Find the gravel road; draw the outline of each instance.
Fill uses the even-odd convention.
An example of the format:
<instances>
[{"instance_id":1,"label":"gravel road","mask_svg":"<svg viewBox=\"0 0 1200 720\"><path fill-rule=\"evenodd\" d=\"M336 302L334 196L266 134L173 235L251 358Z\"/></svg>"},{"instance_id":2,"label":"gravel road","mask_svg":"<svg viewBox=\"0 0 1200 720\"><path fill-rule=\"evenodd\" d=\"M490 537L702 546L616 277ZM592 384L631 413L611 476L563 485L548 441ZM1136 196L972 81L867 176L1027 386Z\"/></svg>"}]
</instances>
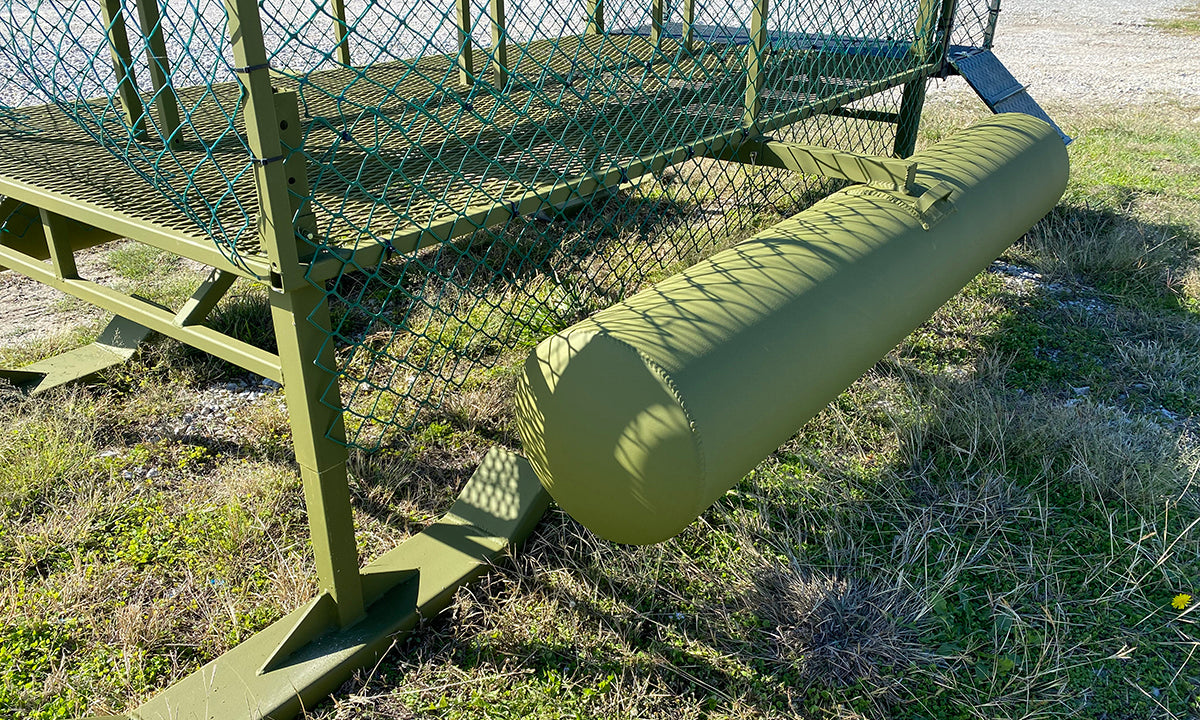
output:
<instances>
[{"instance_id":1,"label":"gravel road","mask_svg":"<svg viewBox=\"0 0 1200 720\"><path fill-rule=\"evenodd\" d=\"M1150 25L1151 20L1170 18L1191 0L1003 0L995 44L995 52L1020 82L1031 85L1030 94L1046 105L1096 105L1122 107L1171 102L1193 105L1200 103L1200 37L1164 32ZM939 93L963 91L961 79L944 82L931 95L936 99Z\"/></svg>"}]
</instances>

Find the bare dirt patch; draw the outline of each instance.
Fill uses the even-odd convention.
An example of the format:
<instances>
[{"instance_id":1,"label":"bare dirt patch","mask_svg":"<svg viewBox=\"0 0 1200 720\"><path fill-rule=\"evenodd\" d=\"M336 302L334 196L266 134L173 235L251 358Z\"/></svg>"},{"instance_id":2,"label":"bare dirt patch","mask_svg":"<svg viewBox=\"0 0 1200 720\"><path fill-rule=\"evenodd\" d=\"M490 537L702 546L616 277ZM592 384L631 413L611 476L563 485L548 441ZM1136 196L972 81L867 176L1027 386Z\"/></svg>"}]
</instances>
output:
<instances>
[{"instance_id":1,"label":"bare dirt patch","mask_svg":"<svg viewBox=\"0 0 1200 720\"><path fill-rule=\"evenodd\" d=\"M91 324L104 315L98 308L74 301L62 292L11 271L0 272L0 347L13 347L37 343L69 332L74 328ZM106 251L100 249L77 253L76 262L81 277L102 281L110 280L112 274L104 258Z\"/></svg>"}]
</instances>

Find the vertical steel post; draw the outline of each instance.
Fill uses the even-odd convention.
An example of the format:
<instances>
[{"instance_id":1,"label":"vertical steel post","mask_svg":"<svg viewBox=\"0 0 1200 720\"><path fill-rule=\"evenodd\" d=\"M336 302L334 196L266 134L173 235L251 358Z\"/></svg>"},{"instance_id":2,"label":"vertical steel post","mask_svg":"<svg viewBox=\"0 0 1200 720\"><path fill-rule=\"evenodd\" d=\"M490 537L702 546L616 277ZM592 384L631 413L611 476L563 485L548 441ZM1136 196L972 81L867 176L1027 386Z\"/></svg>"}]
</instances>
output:
<instances>
[{"instance_id":1,"label":"vertical steel post","mask_svg":"<svg viewBox=\"0 0 1200 720\"><path fill-rule=\"evenodd\" d=\"M161 135L165 144L176 146L182 142L182 136L176 132L180 125L180 113L177 98L170 83L170 66L166 51L163 27L158 0L135 0L142 31L146 39L146 58L154 92L154 104L157 109Z\"/></svg>"},{"instance_id":2,"label":"vertical steel post","mask_svg":"<svg viewBox=\"0 0 1200 720\"><path fill-rule=\"evenodd\" d=\"M918 13L914 31L914 41L910 47L909 56L917 62L925 62L934 44L934 37L937 27L937 10L943 4L943 0L919 0Z\"/></svg>"},{"instance_id":3,"label":"vertical steel post","mask_svg":"<svg viewBox=\"0 0 1200 720\"><path fill-rule=\"evenodd\" d=\"M101 0L100 5L102 20L105 25L113 66L117 79L117 88L131 134L140 139L146 135L144 108L137 85L121 0Z\"/></svg>"},{"instance_id":4,"label":"vertical steel post","mask_svg":"<svg viewBox=\"0 0 1200 720\"><path fill-rule=\"evenodd\" d=\"M746 70L745 109L743 123L749 137L759 136L758 118L762 109L762 100L761 96L765 78L764 62L768 43L767 21L768 9L768 0L756 0L752 11L750 37L747 47Z\"/></svg>"},{"instance_id":5,"label":"vertical steel post","mask_svg":"<svg viewBox=\"0 0 1200 720\"><path fill-rule=\"evenodd\" d=\"M348 35L348 26L346 21L345 0L330 0L330 7L333 18L333 31L336 47L336 56L339 63L347 66L351 66L351 56Z\"/></svg>"},{"instance_id":6,"label":"vertical steel post","mask_svg":"<svg viewBox=\"0 0 1200 720\"><path fill-rule=\"evenodd\" d=\"M914 153L919 129L919 124L926 95L927 78L921 77L904 85L900 108L898 113L896 134L893 151L894 156L902 158L909 157Z\"/></svg>"},{"instance_id":7,"label":"vertical steel post","mask_svg":"<svg viewBox=\"0 0 1200 720\"><path fill-rule=\"evenodd\" d=\"M988 11L989 16L987 22L984 35L983 44L984 49L990 50L993 46L994 36L995 35L999 17L1001 0L990 0Z\"/></svg>"},{"instance_id":8,"label":"vertical steel post","mask_svg":"<svg viewBox=\"0 0 1200 720\"><path fill-rule=\"evenodd\" d=\"M288 190L289 205L295 231L311 239L316 231L316 220L314 211L308 201L312 197L307 172L307 160L302 150L303 138L302 126L299 115L299 98L296 92L274 92L273 97L283 160L282 162Z\"/></svg>"},{"instance_id":9,"label":"vertical steel post","mask_svg":"<svg viewBox=\"0 0 1200 720\"><path fill-rule=\"evenodd\" d=\"M296 172L293 158L304 156L289 152L281 145L281 135L298 131L297 110L282 114L279 109L295 97L277 100L272 87L256 0L225 0L235 61L245 69L237 75L246 95L245 120L248 145L255 156L255 176L260 212L259 232L273 271L270 302L295 451L303 483L311 537L320 586L334 598L338 622L345 627L365 614L346 472L346 449L326 435L339 439L344 433L339 398L323 397L331 376L323 367L333 367L332 347L327 343L329 318L325 292L305 280L293 218L298 209L289 193L289 170Z\"/></svg>"},{"instance_id":10,"label":"vertical steel post","mask_svg":"<svg viewBox=\"0 0 1200 720\"><path fill-rule=\"evenodd\" d=\"M958 0L943 0L936 36L936 43L932 49L931 60L940 60L944 69L950 47L951 37L958 5Z\"/></svg>"},{"instance_id":11,"label":"vertical steel post","mask_svg":"<svg viewBox=\"0 0 1200 720\"><path fill-rule=\"evenodd\" d=\"M605 23L604 20L604 0L587 0L587 24L585 34L600 34L604 32Z\"/></svg>"},{"instance_id":12,"label":"vertical steel post","mask_svg":"<svg viewBox=\"0 0 1200 720\"><path fill-rule=\"evenodd\" d=\"M656 48L661 46L663 34L664 10L665 0L651 0L651 25L649 38Z\"/></svg>"},{"instance_id":13,"label":"vertical steel post","mask_svg":"<svg viewBox=\"0 0 1200 720\"><path fill-rule=\"evenodd\" d=\"M329 439L327 434L344 441L344 428L339 398L323 396L332 376L321 367L334 367L333 346L328 341L330 320L325 290L307 284L293 291L270 294L273 323L281 361L285 395L297 461L300 469L318 578L322 589L330 592L336 602L339 624L346 626L364 615L364 604L346 467L347 452L343 446Z\"/></svg>"},{"instance_id":14,"label":"vertical steel post","mask_svg":"<svg viewBox=\"0 0 1200 720\"><path fill-rule=\"evenodd\" d=\"M456 0L456 17L459 48L458 62L460 74L460 80L463 85L469 86L474 83L474 45L471 33L471 0Z\"/></svg>"},{"instance_id":15,"label":"vertical steel post","mask_svg":"<svg viewBox=\"0 0 1200 720\"><path fill-rule=\"evenodd\" d=\"M910 61L919 66L933 62L946 50L946 43L956 4L955 0L920 0L914 40L909 53ZM924 75L911 81L904 86L898 117L893 153L897 157L909 157L915 150L921 116L926 96L928 77Z\"/></svg>"},{"instance_id":16,"label":"vertical steel post","mask_svg":"<svg viewBox=\"0 0 1200 720\"><path fill-rule=\"evenodd\" d=\"M493 81L496 88L501 89L506 87L508 79L507 44L507 33L505 25L505 11L504 0L489 0L489 14L491 22Z\"/></svg>"},{"instance_id":17,"label":"vertical steel post","mask_svg":"<svg viewBox=\"0 0 1200 720\"><path fill-rule=\"evenodd\" d=\"M695 4L695 0L684 0L683 9L683 26L682 39L684 48L688 53L692 52L694 44Z\"/></svg>"}]
</instances>

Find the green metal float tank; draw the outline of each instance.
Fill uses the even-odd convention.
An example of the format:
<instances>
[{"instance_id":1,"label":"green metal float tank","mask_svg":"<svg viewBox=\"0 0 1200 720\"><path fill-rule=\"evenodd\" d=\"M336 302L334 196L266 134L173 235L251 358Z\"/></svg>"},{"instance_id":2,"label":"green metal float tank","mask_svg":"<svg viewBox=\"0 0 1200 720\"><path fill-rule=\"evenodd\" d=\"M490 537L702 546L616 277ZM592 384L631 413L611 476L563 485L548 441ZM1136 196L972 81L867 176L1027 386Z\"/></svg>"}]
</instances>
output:
<instances>
[{"instance_id":1,"label":"green metal float tank","mask_svg":"<svg viewBox=\"0 0 1200 720\"><path fill-rule=\"evenodd\" d=\"M540 343L526 360L516 396L517 421L525 450L542 483L564 510L594 532L615 542L643 544L664 540L678 533L922 322L1054 206L1066 187L1069 160L1060 137L1048 124L1025 115L1007 114L986 120L912 157L918 167L912 193L858 186L838 192L805 211Z\"/></svg>"}]
</instances>

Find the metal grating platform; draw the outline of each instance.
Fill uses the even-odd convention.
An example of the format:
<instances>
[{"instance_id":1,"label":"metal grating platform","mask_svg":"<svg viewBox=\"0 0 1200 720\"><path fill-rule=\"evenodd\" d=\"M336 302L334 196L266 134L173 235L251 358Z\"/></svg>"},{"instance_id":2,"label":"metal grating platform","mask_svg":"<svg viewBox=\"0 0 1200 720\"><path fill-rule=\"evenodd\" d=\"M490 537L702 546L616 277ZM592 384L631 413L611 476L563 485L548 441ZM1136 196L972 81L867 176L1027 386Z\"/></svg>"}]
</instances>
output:
<instances>
[{"instance_id":1,"label":"metal grating platform","mask_svg":"<svg viewBox=\"0 0 1200 720\"><path fill-rule=\"evenodd\" d=\"M956 47L950 53L950 62L994 113L1018 112L1039 118L1053 126L1067 145L1074 140L1065 134L1032 97L1027 93L1027 87L1019 83L1015 78L990 50Z\"/></svg>"},{"instance_id":2,"label":"metal grating platform","mask_svg":"<svg viewBox=\"0 0 1200 720\"><path fill-rule=\"evenodd\" d=\"M775 29L768 32L768 39L772 48L777 51L796 50L805 50L853 56L859 55L897 60L905 58L912 46L912 41L848 36L833 36L814 33L787 31ZM746 26L734 26L698 24L692 26L695 40L703 43L745 46L751 42L750 33ZM663 36L678 40L683 38L685 29L683 23L669 22L662 25ZM654 26L647 24L638 27L613 31L613 34L631 34L650 38Z\"/></svg>"},{"instance_id":3,"label":"metal grating platform","mask_svg":"<svg viewBox=\"0 0 1200 720\"><path fill-rule=\"evenodd\" d=\"M745 73L741 52L703 53L697 59L679 60L636 34L617 45L605 36L589 35L530 43L513 55L510 84L503 95L467 97L440 87L435 80L453 74L453 57L437 56L411 61L275 77L276 87L297 92L316 221L326 245L356 251L367 237L392 238L390 250L405 252L476 228L460 221L465 209L504 208L609 168L622 168L660 147L694 148L699 155L707 136L740 128ZM47 196L92 208L97 216L121 216L127 225L109 230L140 239L167 237L189 249L192 259L221 267L212 242L185 208L156 191L146 178L167 172L189 177L197 198L221 197L212 224L230 239L243 267L261 267L267 260L257 242L254 180L248 169L238 86L227 84L177 89L181 102L210 112L192 114L193 123L221 128L232 116L236 133L215 147L189 141L170 154L175 167L136 167L118 162L86 132L51 106L22 109L23 129L0 129L0 193L37 206ZM839 45L838 52L799 49L778 60L765 87L763 115L785 124L842 106L909 81L921 68L899 68L873 53L849 52ZM628 76L625 89L598 103L571 89L572 80L587 75ZM373 120L384 114L413 118L406 131L380 133ZM110 100L96 100L95 115L119 122L119 111ZM463 230L435 230L457 222ZM563 51L568 40L580 49ZM526 66L539 75L524 76ZM696 117L708 119L697 129Z\"/></svg>"}]
</instances>

